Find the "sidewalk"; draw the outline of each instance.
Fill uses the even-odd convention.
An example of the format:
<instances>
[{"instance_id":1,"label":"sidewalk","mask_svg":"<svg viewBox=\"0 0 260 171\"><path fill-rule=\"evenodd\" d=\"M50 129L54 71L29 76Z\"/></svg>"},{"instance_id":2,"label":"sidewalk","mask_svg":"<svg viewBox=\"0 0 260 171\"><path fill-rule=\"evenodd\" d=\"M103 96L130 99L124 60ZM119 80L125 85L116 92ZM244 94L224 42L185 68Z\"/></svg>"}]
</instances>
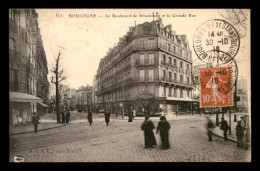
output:
<instances>
[{"instance_id":1,"label":"sidewalk","mask_svg":"<svg viewBox=\"0 0 260 171\"><path fill-rule=\"evenodd\" d=\"M241 119L239 118L236 119L238 120L236 121L234 121L234 116L235 115L231 114L231 133L230 135L228 130L227 132L227 136L228 140L233 142L237 143L236 130L236 129L237 121L238 121ZM214 135L220 137L224 139L224 135L223 130L220 129L221 124L218 125L220 126L216 126L215 127L212 132ZM210 116L209 114L207 115L211 117L210 118L214 124L215 125L216 123L216 114ZM229 116L226 115L228 114L224 114L224 118L228 123L229 127L230 125L229 120ZM219 114L219 122L221 122L221 120L222 114ZM250 143L247 145L251 145Z\"/></svg>"},{"instance_id":2,"label":"sidewalk","mask_svg":"<svg viewBox=\"0 0 260 171\"><path fill-rule=\"evenodd\" d=\"M201 116L198 114L188 114L178 115L176 118L176 115L170 114L168 115L163 115L165 116L167 120L181 120L186 119L199 118L204 116L202 114ZM123 115L118 115L117 118L115 114L111 114L110 119L123 120L128 120L128 116L126 114L123 119L122 116ZM93 117L96 116L97 116L96 119L99 119L104 118L104 114L102 113L98 113L100 114L94 114ZM146 118L143 116L138 116L134 117L134 120L143 120ZM160 116L151 116L150 119L153 120L159 120L160 118Z\"/></svg>"},{"instance_id":3,"label":"sidewalk","mask_svg":"<svg viewBox=\"0 0 260 171\"><path fill-rule=\"evenodd\" d=\"M9 126L9 135L15 135L27 133L31 133L34 132L34 128L33 124L29 124L27 125L23 125ZM55 123L58 121L52 120L50 120L50 121L46 123L46 120L42 122L42 119L41 122L38 126L38 131L46 130L60 127L68 125L65 123ZM50 123L51 122L53 123Z\"/></svg>"}]
</instances>

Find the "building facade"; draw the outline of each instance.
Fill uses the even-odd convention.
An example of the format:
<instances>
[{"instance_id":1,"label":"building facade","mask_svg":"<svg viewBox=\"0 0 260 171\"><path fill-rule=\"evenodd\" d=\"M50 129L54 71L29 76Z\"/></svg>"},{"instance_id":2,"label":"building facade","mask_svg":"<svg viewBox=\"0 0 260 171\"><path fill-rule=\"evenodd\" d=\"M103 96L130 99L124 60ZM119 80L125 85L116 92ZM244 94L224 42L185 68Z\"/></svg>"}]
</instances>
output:
<instances>
[{"instance_id":1,"label":"building facade","mask_svg":"<svg viewBox=\"0 0 260 171\"><path fill-rule=\"evenodd\" d=\"M142 113L146 108L152 114L158 113L161 108L165 114L173 114L177 110L180 112L188 113L192 112L192 105L194 100L192 96L194 87L191 80L192 62L191 52L185 35L177 35L172 29L171 25L164 26L161 19L154 21L140 24L135 27L130 27L128 32L124 37L119 39L119 43L114 48L110 49L106 56L100 60L99 66L96 77L97 83L97 89L96 93L98 104L98 108L104 108L112 113L120 114L127 113L131 106L137 109L137 113Z\"/></svg>"},{"instance_id":2,"label":"building facade","mask_svg":"<svg viewBox=\"0 0 260 171\"><path fill-rule=\"evenodd\" d=\"M41 49L41 53L45 53L41 42L40 31L38 27L38 15L34 9L10 9L9 12L9 124L12 125L18 124L19 122L23 123L30 122L32 113L34 112L38 112L39 108L38 105L42 106L47 107L49 86L48 85L47 75L48 73L47 62L45 54L41 57L39 54L39 49ZM45 77L47 78L44 81L46 86L44 90L44 96L39 96L39 91L41 91L38 86L39 79ZM44 71L40 70L39 71L39 67L44 67Z\"/></svg>"}]
</instances>

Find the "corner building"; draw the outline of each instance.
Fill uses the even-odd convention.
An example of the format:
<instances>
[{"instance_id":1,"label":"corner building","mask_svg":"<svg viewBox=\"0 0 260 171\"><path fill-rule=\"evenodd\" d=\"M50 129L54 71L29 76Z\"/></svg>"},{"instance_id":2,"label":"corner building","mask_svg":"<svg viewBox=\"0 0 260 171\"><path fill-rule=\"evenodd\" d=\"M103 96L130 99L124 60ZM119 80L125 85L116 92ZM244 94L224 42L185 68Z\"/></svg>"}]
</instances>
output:
<instances>
[{"instance_id":1,"label":"corner building","mask_svg":"<svg viewBox=\"0 0 260 171\"><path fill-rule=\"evenodd\" d=\"M151 114L157 114L160 108L163 109L163 113L168 114L175 114L175 111L186 113L191 113L193 110L193 103L198 101L192 98L194 86L193 87L191 78L192 61L190 48L185 35L176 35L171 25L164 26L161 19L154 21L140 24L135 27L130 27L126 35L120 39L116 46L109 50L106 56L100 60L99 66L96 77L97 81L97 89L96 93L98 102L98 109L103 108L113 113L118 114L127 113L132 105L137 110L137 114L143 113L145 109L149 109Z\"/></svg>"}]
</instances>

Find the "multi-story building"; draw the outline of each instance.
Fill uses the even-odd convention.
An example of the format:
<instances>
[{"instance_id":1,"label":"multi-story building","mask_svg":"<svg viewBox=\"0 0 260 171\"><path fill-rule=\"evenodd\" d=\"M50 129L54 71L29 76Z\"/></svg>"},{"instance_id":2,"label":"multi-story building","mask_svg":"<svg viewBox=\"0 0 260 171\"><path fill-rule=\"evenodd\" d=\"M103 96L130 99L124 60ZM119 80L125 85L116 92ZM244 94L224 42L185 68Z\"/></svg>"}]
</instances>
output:
<instances>
[{"instance_id":1,"label":"multi-story building","mask_svg":"<svg viewBox=\"0 0 260 171\"><path fill-rule=\"evenodd\" d=\"M92 106L92 101L93 97L92 99L93 87L91 86L85 86L87 87L82 86L80 87L76 90L75 100L75 104L78 111L80 111L84 110L89 106L93 107Z\"/></svg>"},{"instance_id":2,"label":"multi-story building","mask_svg":"<svg viewBox=\"0 0 260 171\"><path fill-rule=\"evenodd\" d=\"M194 87L191 80L192 60L190 48L185 35L177 35L172 29L171 25L164 26L161 19L154 21L140 24L135 27L131 27L124 37L119 39L119 43L114 48L110 49L106 56L100 60L99 67L97 71L97 94L99 108L104 108L113 113L121 114L128 110L132 106L137 109L137 112L143 112L145 108L153 114L159 112L160 107L163 112L169 114L173 113L177 110L180 112L192 112L192 104L194 100L192 96Z\"/></svg>"},{"instance_id":3,"label":"multi-story building","mask_svg":"<svg viewBox=\"0 0 260 171\"><path fill-rule=\"evenodd\" d=\"M97 111L97 97L96 92L98 88L97 85L98 85L97 82L98 84L97 80L97 76L95 75L94 77L93 84L92 99L93 109L96 113Z\"/></svg>"},{"instance_id":4,"label":"multi-story building","mask_svg":"<svg viewBox=\"0 0 260 171\"><path fill-rule=\"evenodd\" d=\"M34 112L38 112L37 105L41 105L46 107L46 105L48 94L48 79L44 80L46 85L45 92L45 99L39 95L39 87L37 87L38 82L39 78L47 77L48 72L47 63L45 55L43 56L39 56L39 49L41 49L41 53L45 53L41 42L40 31L38 27L38 16L34 9L10 9L9 12L9 103L9 120L10 125L13 125L22 122L30 121L31 115ZM42 66L46 67L45 68L45 72L38 68Z\"/></svg>"}]
</instances>

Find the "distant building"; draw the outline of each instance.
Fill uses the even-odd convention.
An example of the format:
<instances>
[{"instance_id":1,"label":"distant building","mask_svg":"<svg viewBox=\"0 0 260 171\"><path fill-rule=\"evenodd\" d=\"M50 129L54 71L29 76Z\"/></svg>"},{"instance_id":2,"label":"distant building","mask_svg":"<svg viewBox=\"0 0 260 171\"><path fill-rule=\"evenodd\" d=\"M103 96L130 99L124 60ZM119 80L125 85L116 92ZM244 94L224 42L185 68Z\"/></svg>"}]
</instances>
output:
<instances>
[{"instance_id":1,"label":"distant building","mask_svg":"<svg viewBox=\"0 0 260 171\"><path fill-rule=\"evenodd\" d=\"M143 113L146 108L152 114L158 113L160 108L163 109L163 113L170 114L174 114L177 109L179 112L190 113L193 111L193 102L199 101L193 98L193 94L194 86L191 79L192 62L191 51L187 40L186 35L177 35L172 29L171 25L164 26L161 19L154 21L140 24L135 27L130 27L126 35L119 39L119 42L116 46L109 50L106 56L100 60L99 66L96 77L98 87L96 92L98 104L98 108L104 108L112 113L121 114L129 111L131 106L137 109L137 113Z\"/></svg>"},{"instance_id":2,"label":"distant building","mask_svg":"<svg viewBox=\"0 0 260 171\"><path fill-rule=\"evenodd\" d=\"M248 112L248 100L247 83L247 79L243 77L239 77L241 78L237 80L237 95L236 95L238 100L236 106L237 104L236 109L237 107L236 111L239 112Z\"/></svg>"}]
</instances>

